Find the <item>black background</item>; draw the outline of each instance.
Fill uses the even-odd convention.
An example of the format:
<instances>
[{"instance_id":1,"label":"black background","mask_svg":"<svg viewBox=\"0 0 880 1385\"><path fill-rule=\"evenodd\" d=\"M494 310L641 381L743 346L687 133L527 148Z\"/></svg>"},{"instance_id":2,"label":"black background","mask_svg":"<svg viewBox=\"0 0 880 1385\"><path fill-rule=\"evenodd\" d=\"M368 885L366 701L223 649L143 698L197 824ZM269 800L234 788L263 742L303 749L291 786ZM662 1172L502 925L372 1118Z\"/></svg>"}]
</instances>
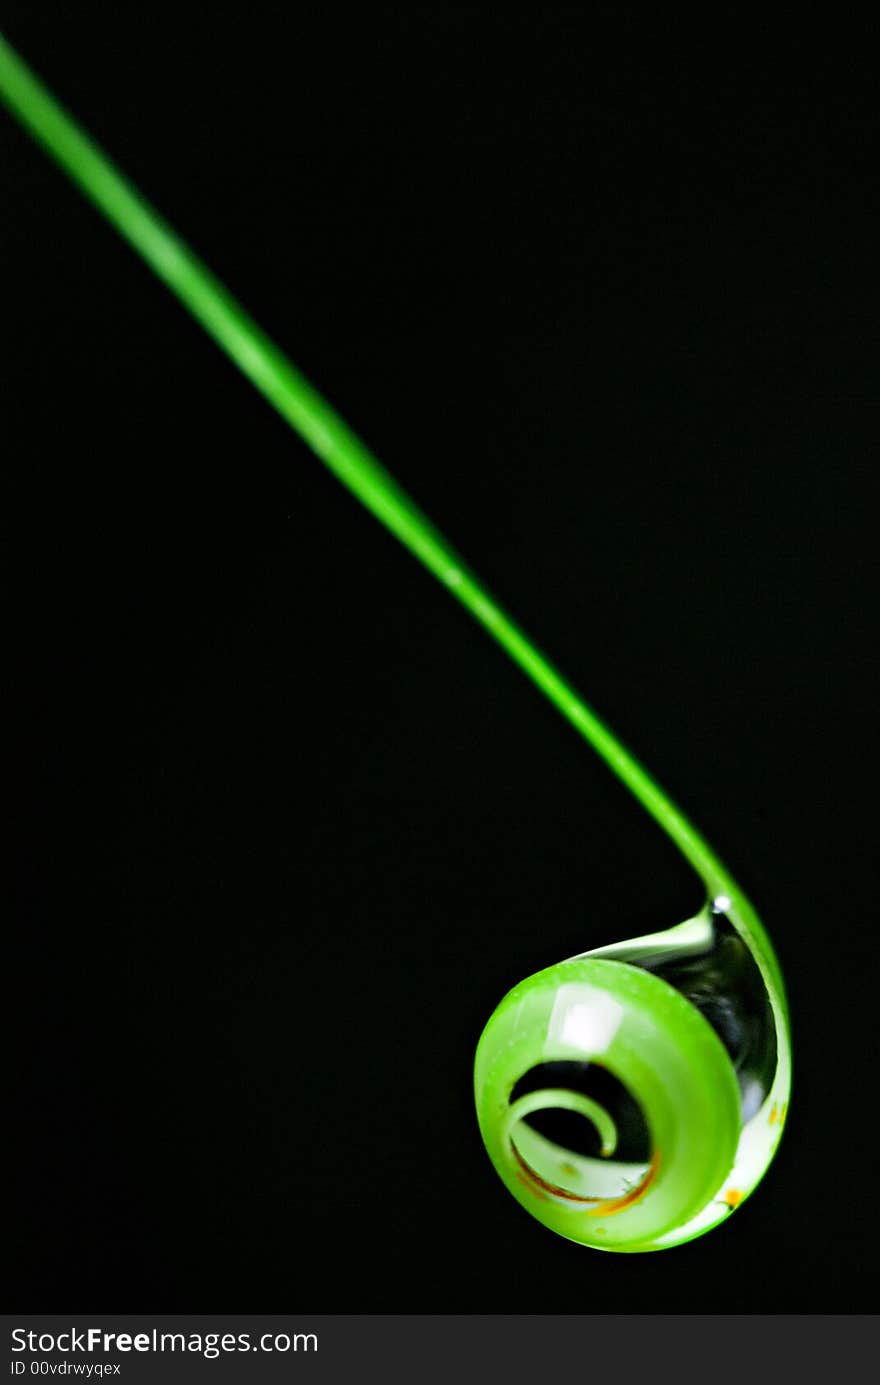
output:
<instances>
[{"instance_id":1,"label":"black background","mask_svg":"<svg viewBox=\"0 0 880 1385\"><path fill-rule=\"evenodd\" d=\"M6 1110L16 1166L9 1217L14 1309L37 1311L780 1312L865 1310L877 1227L869 1120L876 1090L873 627L867 594L877 516L870 485L878 438L878 105L870 34L739 35L737 13L720 8L704 31L591 7L489 15L464 7L248 8L11 6L6 36L332 401L718 847L767 920L791 988L796 1094L781 1152L752 1201L714 1234L661 1256L598 1256L554 1237L516 1207L485 1159L471 1106L472 1051L491 1009L515 981L575 951L678 921L700 904L700 886L622 789L466 615L327 474L20 130L3 117L3 446L11 488L9 531L17 911L9 931L13 1069L21 1084Z\"/></svg>"}]
</instances>

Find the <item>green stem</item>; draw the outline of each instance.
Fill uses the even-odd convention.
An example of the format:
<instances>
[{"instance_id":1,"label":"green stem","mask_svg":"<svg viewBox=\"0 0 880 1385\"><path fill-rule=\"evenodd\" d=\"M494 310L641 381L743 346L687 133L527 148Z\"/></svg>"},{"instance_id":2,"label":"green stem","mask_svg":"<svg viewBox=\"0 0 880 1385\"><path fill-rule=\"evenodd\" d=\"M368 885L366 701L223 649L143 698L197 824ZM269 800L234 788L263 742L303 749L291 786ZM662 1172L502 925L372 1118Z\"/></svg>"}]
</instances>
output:
<instances>
[{"instance_id":1,"label":"green stem","mask_svg":"<svg viewBox=\"0 0 880 1385\"><path fill-rule=\"evenodd\" d=\"M659 824L703 878L711 893L725 893L745 904L737 886L709 846L619 740L508 615L433 525L351 430L187 246L86 135L0 36L0 98L185 306L204 329L343 484L363 503L475 618L591 746Z\"/></svg>"}]
</instances>

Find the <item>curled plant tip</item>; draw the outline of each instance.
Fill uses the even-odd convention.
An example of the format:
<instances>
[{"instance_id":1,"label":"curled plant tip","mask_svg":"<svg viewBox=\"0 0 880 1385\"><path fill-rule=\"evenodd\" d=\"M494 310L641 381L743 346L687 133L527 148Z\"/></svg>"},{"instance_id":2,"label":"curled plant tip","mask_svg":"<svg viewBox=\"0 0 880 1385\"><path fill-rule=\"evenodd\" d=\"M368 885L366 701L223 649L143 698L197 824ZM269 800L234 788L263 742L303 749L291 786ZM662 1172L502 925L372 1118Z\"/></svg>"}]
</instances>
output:
<instances>
[{"instance_id":1,"label":"curled plant tip","mask_svg":"<svg viewBox=\"0 0 880 1385\"><path fill-rule=\"evenodd\" d=\"M609 945L548 968L522 982L502 1000L483 1032L476 1055L475 1094L481 1132L493 1165L516 1199L544 1224L574 1241L605 1250L642 1251L674 1246L710 1229L742 1204L764 1173L778 1145L788 1107L791 1065L789 1028L782 979L771 944L753 909L719 859L670 799L505 611L434 526L353 432L0 37L0 98L322 462L481 624L640 802L702 878L709 902L696 918L662 932Z\"/></svg>"}]
</instances>

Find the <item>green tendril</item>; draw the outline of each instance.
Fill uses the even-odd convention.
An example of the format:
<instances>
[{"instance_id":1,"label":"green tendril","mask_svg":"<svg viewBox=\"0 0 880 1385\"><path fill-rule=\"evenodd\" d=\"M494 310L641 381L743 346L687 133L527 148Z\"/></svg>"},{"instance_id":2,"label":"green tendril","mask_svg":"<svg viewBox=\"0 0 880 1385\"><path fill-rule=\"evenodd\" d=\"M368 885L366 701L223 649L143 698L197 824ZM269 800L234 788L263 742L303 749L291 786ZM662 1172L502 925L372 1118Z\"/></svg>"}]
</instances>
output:
<instances>
[{"instance_id":1,"label":"green tendril","mask_svg":"<svg viewBox=\"0 0 880 1385\"><path fill-rule=\"evenodd\" d=\"M646 1013L659 1006L656 1029L633 1030L638 1042L659 1053L670 1024L669 1065L691 1048L694 1080L691 1107L670 1105L668 1085L652 1086L626 1038L626 1025L604 1040L609 1059L643 1097L654 1129L674 1131L676 1119L706 1120L712 1093L722 1093L724 1139L705 1154L699 1187L675 1189L674 1178L685 1179L681 1158L672 1172L659 1149L637 1176L623 1168L619 1193L607 1195L617 1176L576 1155L561 1166L585 1186L598 1176L605 1192L595 1197L565 1190L531 1168L521 1150L514 1151L509 1131L518 1124L520 1144L552 1172L558 1150L528 1126L528 1117L546 1104L547 1094L522 1099L512 1112L505 1105L522 1067L509 1066L522 1036L514 1025L495 1057L489 1030L511 1028L509 996L490 1021L478 1052L478 1105L484 1140L505 1182L536 1216L570 1238L609 1249L655 1249L702 1234L742 1201L765 1171L781 1134L790 1086L790 1049L784 988L772 946L749 901L708 844L620 741L500 605L408 495L294 365L62 107L0 35L0 99L150 267L247 378L350 492L441 582L586 741L655 820L705 882L710 905L701 926L711 936L713 916L722 914L749 948L767 990L776 1034L776 1073L762 1101L760 1115L740 1127L736 1081L719 1041L693 1007L678 995L671 1010L667 984L643 970L635 990L632 976L655 945L651 939L610 946L603 958L574 959L517 987L519 1009L533 1002L541 1043L522 1046L534 1063L546 1058L553 1027L567 1014L568 1037L555 1055L568 1061L583 1056L585 1032L596 1036L596 1016L603 1014L596 976L623 1016L634 995ZM591 1097L557 1093L559 1108L589 1118L598 1128L605 1162L616 1139L613 1119ZM685 935L673 929L660 936L674 956ZM736 1185L714 1197L730 1168ZM586 1022L580 993L594 997ZM652 1200L664 1213L659 1222L646 1209ZM581 1201L590 1213L586 1220L575 1205Z\"/></svg>"}]
</instances>

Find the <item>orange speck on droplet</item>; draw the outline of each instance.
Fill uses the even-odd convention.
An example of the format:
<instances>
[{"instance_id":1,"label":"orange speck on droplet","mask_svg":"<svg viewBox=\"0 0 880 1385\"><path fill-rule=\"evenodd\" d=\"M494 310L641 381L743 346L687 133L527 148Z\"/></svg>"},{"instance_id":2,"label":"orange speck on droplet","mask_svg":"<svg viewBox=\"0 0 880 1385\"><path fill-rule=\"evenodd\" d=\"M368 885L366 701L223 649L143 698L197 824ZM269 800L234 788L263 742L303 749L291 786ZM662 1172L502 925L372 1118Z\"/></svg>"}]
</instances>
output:
<instances>
[{"instance_id":1,"label":"orange speck on droplet","mask_svg":"<svg viewBox=\"0 0 880 1385\"><path fill-rule=\"evenodd\" d=\"M743 1194L739 1189L731 1188L725 1191L722 1199L724 1203L732 1209L737 1208L743 1199Z\"/></svg>"},{"instance_id":2,"label":"orange speck on droplet","mask_svg":"<svg viewBox=\"0 0 880 1385\"><path fill-rule=\"evenodd\" d=\"M776 1122L778 1109L777 1103L774 1103L771 1110L769 1117L769 1124L772 1126Z\"/></svg>"}]
</instances>

